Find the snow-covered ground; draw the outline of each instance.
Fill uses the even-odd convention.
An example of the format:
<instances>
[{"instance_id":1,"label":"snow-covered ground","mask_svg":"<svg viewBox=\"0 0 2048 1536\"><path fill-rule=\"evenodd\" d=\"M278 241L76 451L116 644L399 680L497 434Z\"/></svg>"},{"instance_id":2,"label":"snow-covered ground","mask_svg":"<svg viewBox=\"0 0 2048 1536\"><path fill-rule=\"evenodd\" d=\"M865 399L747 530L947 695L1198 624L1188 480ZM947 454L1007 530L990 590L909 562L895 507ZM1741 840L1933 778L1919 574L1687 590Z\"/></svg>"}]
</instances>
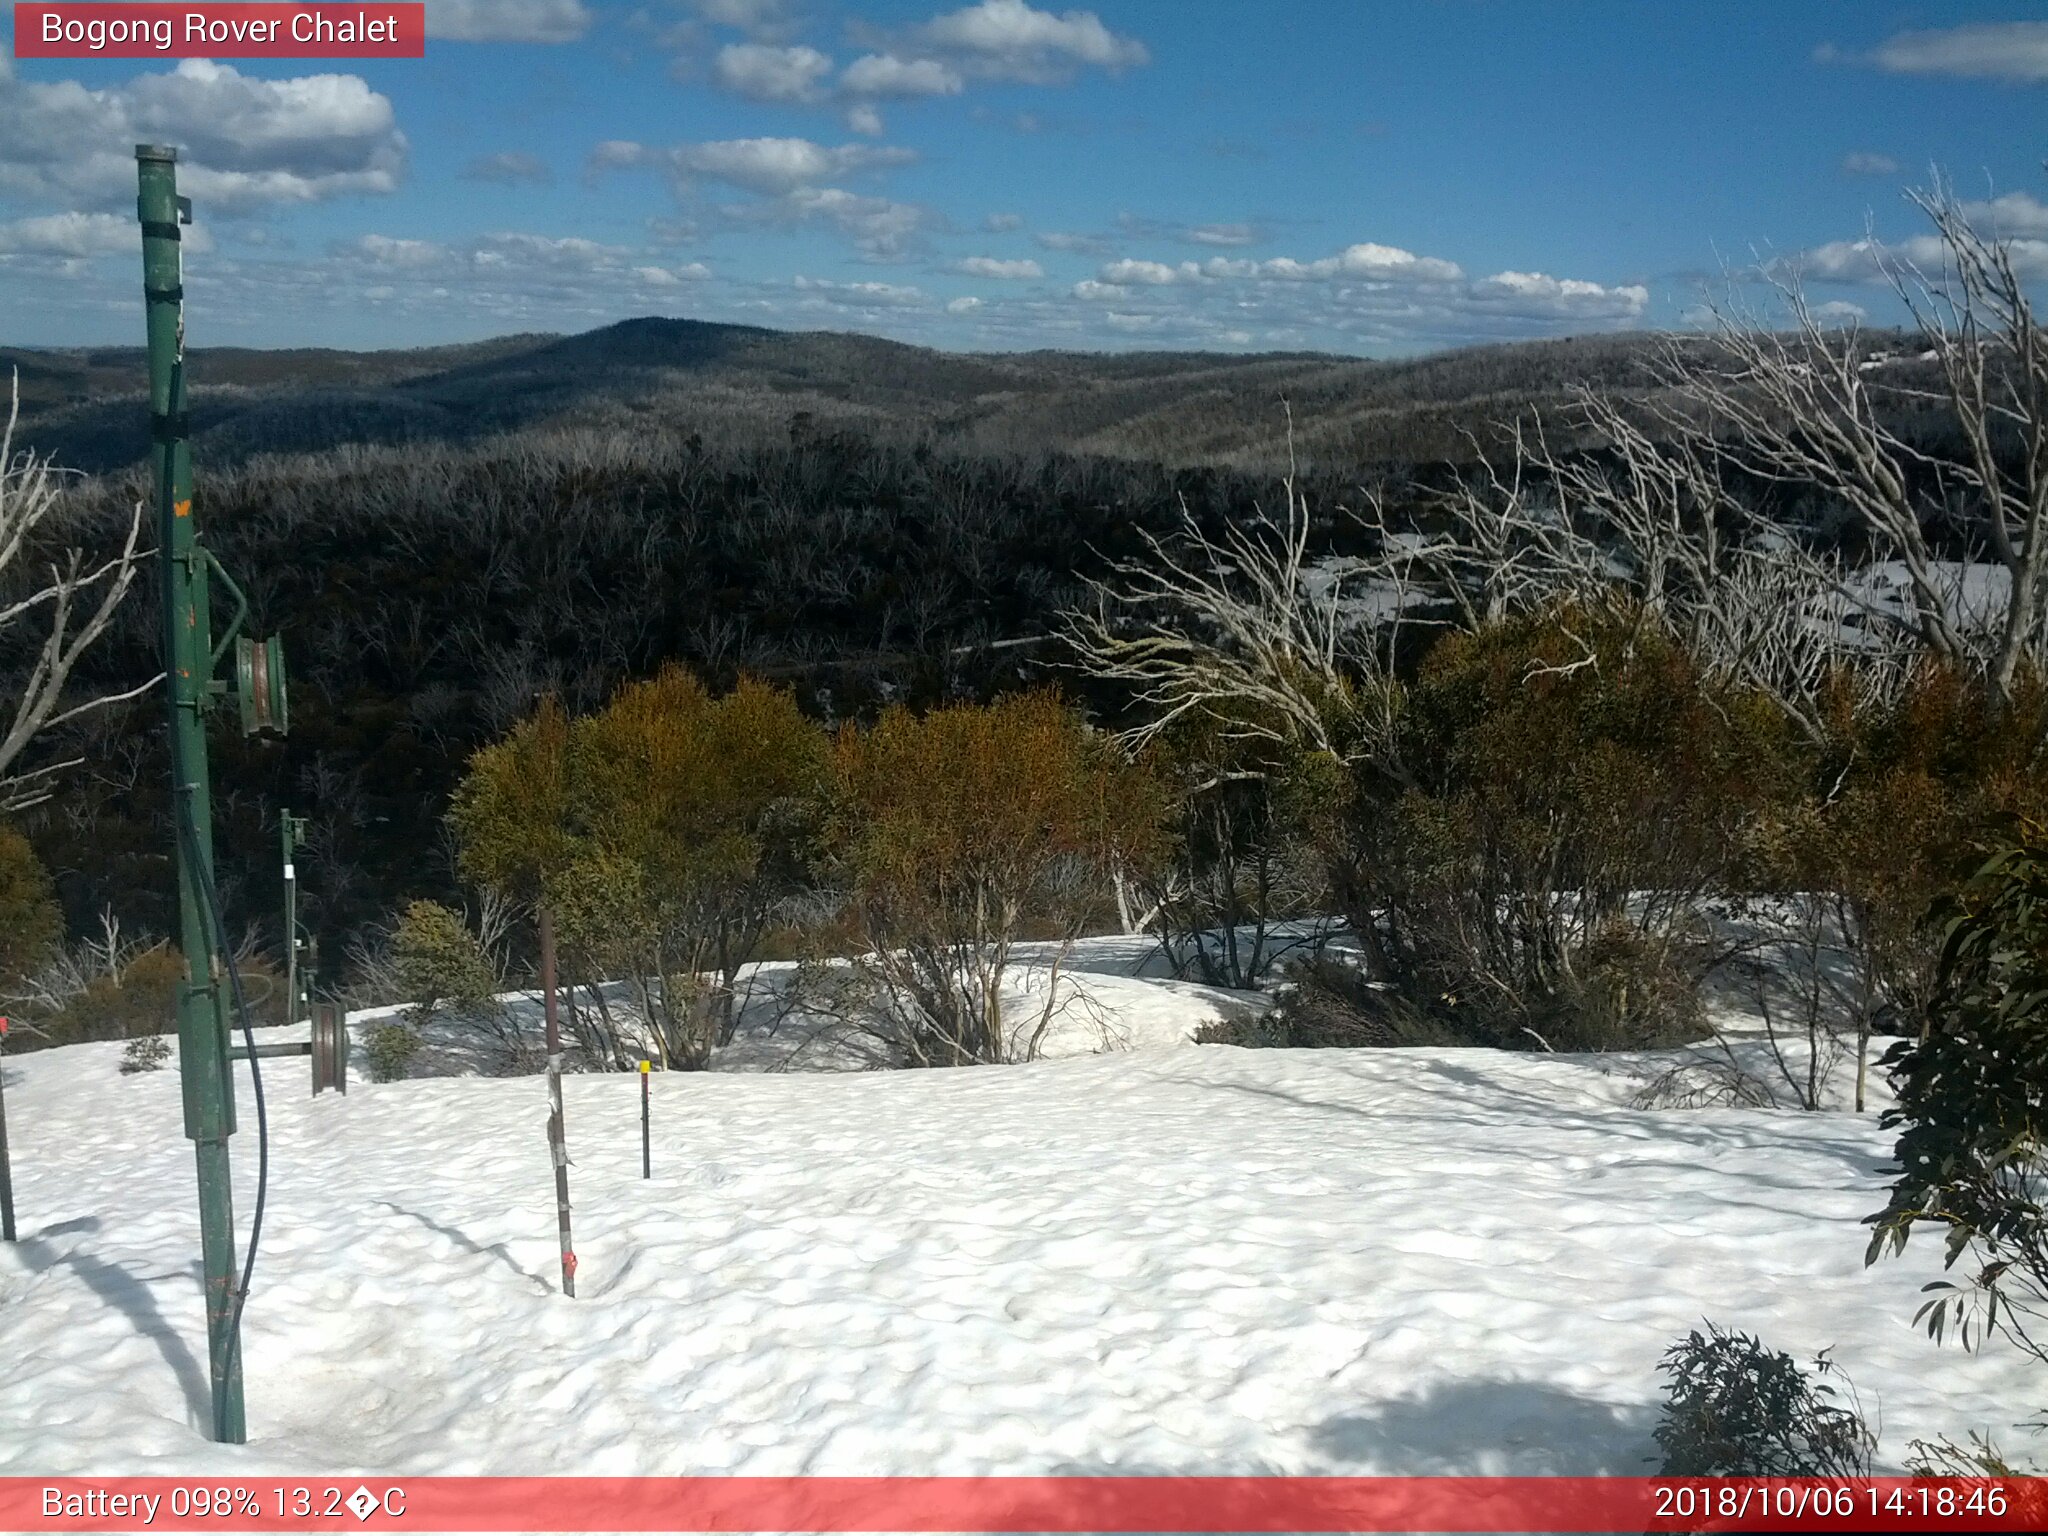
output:
<instances>
[{"instance_id":1,"label":"snow-covered ground","mask_svg":"<svg viewBox=\"0 0 2048 1536\"><path fill-rule=\"evenodd\" d=\"M1670 1057L1549 1057L1452 1050L1285 1052L1173 1044L1222 1005L1201 991L1129 975L1146 956L1106 940L1086 960L1120 1026L1083 1053L1021 1067L918 1072L673 1074L654 1079L654 1179L640 1179L639 1082L628 1076L572 1075L566 1088L581 1296L558 1295L541 1081L440 1077L309 1098L303 1060L268 1062L274 1164L263 1248L246 1319L249 1445L210 1445L191 1154L181 1135L176 1070L123 1078L112 1044L9 1057L5 1088L23 1240L0 1259L0 1475L273 1472L511 1473L1640 1472L1650 1469L1661 1351L1707 1317L1805 1357L1827 1346L1855 1380L1894 1467L1913 1437L1983 1428L2040 1459L2009 1426L2040 1405L2038 1375L2011 1351L1937 1347L1909 1324L1939 1257L1933 1240L1866 1271L1861 1217L1881 1205L1888 1137L1869 1114L1631 1107ZM246 1082L235 1161L245 1223L256 1150Z\"/></svg>"}]
</instances>

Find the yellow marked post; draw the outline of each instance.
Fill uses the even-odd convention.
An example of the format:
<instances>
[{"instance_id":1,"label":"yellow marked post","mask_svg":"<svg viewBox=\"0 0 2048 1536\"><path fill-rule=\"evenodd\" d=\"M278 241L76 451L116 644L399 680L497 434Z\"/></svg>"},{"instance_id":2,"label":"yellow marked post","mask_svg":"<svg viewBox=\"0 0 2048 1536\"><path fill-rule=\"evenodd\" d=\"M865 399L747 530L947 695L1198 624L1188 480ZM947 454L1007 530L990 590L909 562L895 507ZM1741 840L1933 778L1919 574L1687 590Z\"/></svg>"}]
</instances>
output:
<instances>
[{"instance_id":1,"label":"yellow marked post","mask_svg":"<svg viewBox=\"0 0 2048 1536\"><path fill-rule=\"evenodd\" d=\"M644 1059L638 1064L642 1082L642 1117L643 1179L651 1179L651 1061Z\"/></svg>"}]
</instances>

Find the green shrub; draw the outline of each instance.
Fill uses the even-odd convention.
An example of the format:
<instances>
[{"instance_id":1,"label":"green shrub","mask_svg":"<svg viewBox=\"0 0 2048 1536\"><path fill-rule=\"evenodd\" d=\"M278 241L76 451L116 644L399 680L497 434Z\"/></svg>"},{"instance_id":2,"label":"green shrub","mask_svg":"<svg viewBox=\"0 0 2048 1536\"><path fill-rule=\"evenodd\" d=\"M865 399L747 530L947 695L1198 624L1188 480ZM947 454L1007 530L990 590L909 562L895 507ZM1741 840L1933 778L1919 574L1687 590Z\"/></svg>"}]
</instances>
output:
<instances>
[{"instance_id":1,"label":"green shrub","mask_svg":"<svg viewBox=\"0 0 2048 1536\"><path fill-rule=\"evenodd\" d=\"M137 1035L130 1039L122 1054L119 1070L122 1075L131 1075L159 1070L167 1063L172 1053L168 1036L150 1033Z\"/></svg>"},{"instance_id":2,"label":"green shrub","mask_svg":"<svg viewBox=\"0 0 2048 1536\"><path fill-rule=\"evenodd\" d=\"M1669 1378L1666 1406L1654 1438L1664 1453L1661 1476L1867 1477L1876 1443L1858 1412L1834 1402L1834 1387L1809 1377L1789 1355L1768 1349L1752 1336L1724 1333L1711 1323L1704 1338L1696 1329L1668 1350L1659 1369ZM1815 1361L1816 1377L1840 1374L1824 1352Z\"/></svg>"},{"instance_id":3,"label":"green shrub","mask_svg":"<svg viewBox=\"0 0 2048 1536\"><path fill-rule=\"evenodd\" d=\"M1698 986L1713 957L1699 919L1704 900L1739 883L1762 812L1797 791L1800 763L1783 718L1760 697L1710 680L1649 614L1623 607L1563 605L1446 638L1429 653L1402 704L1397 751L1324 813L1322 836L1337 890L1362 944L1369 974L1460 1041L1522 1049L1647 1049L1684 1043L1703 1032Z\"/></svg>"},{"instance_id":4,"label":"green shrub","mask_svg":"<svg viewBox=\"0 0 2048 1536\"><path fill-rule=\"evenodd\" d=\"M1970 1256L1979 1267L1964 1285L1936 1281L1921 1314L1936 1339L1955 1324L1967 1349L1975 1333L1999 1332L2047 1365L2048 1344L2030 1330L2048 1304L2048 1005L2048 825L2017 819L2008 825L2004 844L1940 910L1945 938L1938 969L1938 988L1923 1038L1900 1041L1884 1056L1897 1096L1880 1123L1901 1130L1894 1152L1896 1177L1886 1208L1875 1215L1867 1262L1903 1249L1914 1228L1926 1224L1945 1231L1947 1268Z\"/></svg>"},{"instance_id":5,"label":"green shrub","mask_svg":"<svg viewBox=\"0 0 2048 1536\"><path fill-rule=\"evenodd\" d=\"M10 827L0 826L0 979L10 979L29 973L62 936L62 919L48 872L37 858L27 839Z\"/></svg>"},{"instance_id":6,"label":"green shrub","mask_svg":"<svg viewBox=\"0 0 2048 1536\"><path fill-rule=\"evenodd\" d=\"M488 1012L496 1009L497 978L481 945L459 912L432 901L414 901L407 907L393 934L392 948L399 981L419 1023L443 1012Z\"/></svg>"},{"instance_id":7,"label":"green shrub","mask_svg":"<svg viewBox=\"0 0 2048 1536\"><path fill-rule=\"evenodd\" d=\"M418 1034L409 1024L395 1020L385 1020L371 1025L364 1038L364 1052L367 1069L373 1082L386 1083L404 1079L421 1045Z\"/></svg>"},{"instance_id":8,"label":"green shrub","mask_svg":"<svg viewBox=\"0 0 2048 1536\"><path fill-rule=\"evenodd\" d=\"M185 964L178 952L162 944L118 962L119 971L91 976L67 995L56 1009L31 1019L51 1046L92 1041L124 1040L166 1033L176 1028L177 991L185 979Z\"/></svg>"}]
</instances>

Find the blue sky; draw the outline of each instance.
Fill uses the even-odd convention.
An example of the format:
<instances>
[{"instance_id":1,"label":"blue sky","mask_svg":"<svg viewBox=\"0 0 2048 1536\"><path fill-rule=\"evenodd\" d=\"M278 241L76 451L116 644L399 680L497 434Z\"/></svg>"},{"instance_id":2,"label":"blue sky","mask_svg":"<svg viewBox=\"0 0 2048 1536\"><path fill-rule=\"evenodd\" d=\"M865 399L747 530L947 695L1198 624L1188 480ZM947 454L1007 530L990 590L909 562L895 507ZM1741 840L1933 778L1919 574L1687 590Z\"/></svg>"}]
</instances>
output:
<instances>
[{"instance_id":1,"label":"blue sky","mask_svg":"<svg viewBox=\"0 0 2048 1536\"><path fill-rule=\"evenodd\" d=\"M1896 318L1865 237L1914 253L1925 224L1900 195L1937 165L2048 281L2048 24L2039 5L1332 0L1110 0L1073 10L1026 0L431 0L425 61L0 61L0 342L35 345L134 343L141 336L132 144L178 142L200 222L187 259L196 344L395 346L594 326L639 313L874 333L952 349L1304 349L1397 356L1487 340L1687 324L1716 273L1764 255L1800 263L1813 298L1841 317Z\"/></svg>"}]
</instances>

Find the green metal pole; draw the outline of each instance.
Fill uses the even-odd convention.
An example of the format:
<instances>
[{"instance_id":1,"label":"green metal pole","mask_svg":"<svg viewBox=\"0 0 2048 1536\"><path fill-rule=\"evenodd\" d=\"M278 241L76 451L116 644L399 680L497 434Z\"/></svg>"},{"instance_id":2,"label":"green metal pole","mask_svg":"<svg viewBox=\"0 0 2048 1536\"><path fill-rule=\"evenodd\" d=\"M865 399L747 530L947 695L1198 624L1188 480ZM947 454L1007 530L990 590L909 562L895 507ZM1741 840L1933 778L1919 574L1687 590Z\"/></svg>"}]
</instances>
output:
<instances>
[{"instance_id":1,"label":"green metal pole","mask_svg":"<svg viewBox=\"0 0 2048 1536\"><path fill-rule=\"evenodd\" d=\"M220 960L210 927L202 882L212 879L210 784L203 712L212 692L212 646L207 573L194 522L184 359L181 217L190 213L176 193L176 150L137 145L151 396L151 465L158 510L172 755L181 941L187 974L178 994L179 1054L186 1134L195 1145L215 1440L238 1445L246 1440L241 1369L234 1305L237 1280L229 1147L235 1121Z\"/></svg>"}]
</instances>

